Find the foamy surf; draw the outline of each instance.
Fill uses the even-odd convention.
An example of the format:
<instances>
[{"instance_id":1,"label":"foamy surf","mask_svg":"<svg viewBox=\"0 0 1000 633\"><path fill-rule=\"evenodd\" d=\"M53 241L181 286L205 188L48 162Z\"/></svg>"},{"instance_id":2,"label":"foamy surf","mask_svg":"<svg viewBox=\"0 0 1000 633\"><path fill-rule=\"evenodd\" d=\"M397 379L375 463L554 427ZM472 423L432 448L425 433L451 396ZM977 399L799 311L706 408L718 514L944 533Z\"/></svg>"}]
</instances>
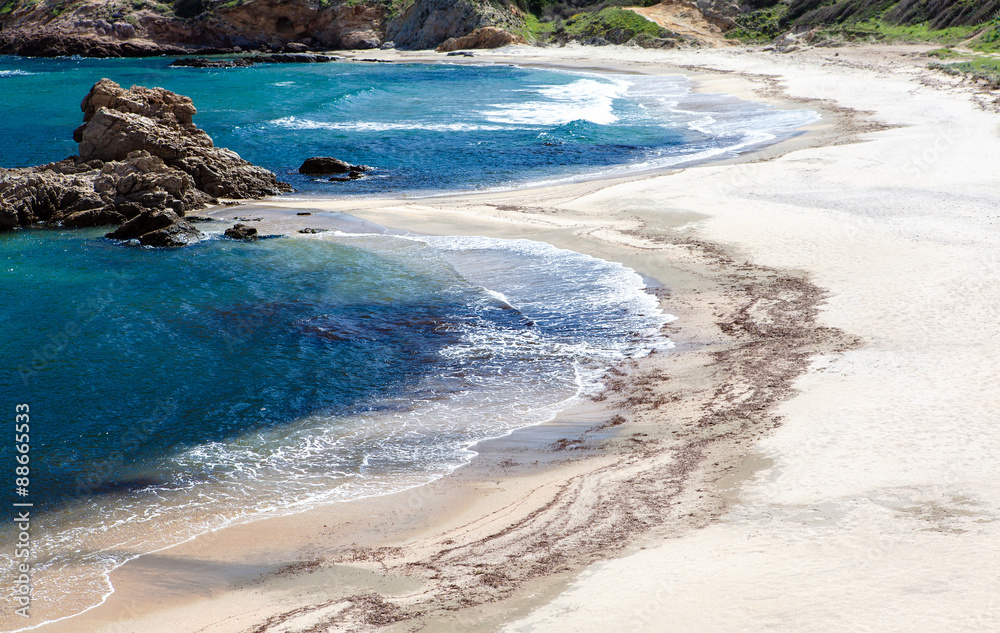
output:
<instances>
[{"instance_id":1,"label":"foamy surf","mask_svg":"<svg viewBox=\"0 0 1000 633\"><path fill-rule=\"evenodd\" d=\"M422 363L430 367L399 388L362 401L345 410L317 410L279 425L268 426L154 457L128 469L127 480L141 483L135 486L106 485L102 492L63 503L56 526L33 533L35 604L70 605L79 612L102 602L111 590L109 572L134 558L232 524L303 511L319 505L392 493L433 481L471 460L476 442L549 420L583 394L599 389L599 377L607 363L671 346L660 330L672 317L663 313L638 274L623 266L536 242L475 237L424 237L329 233L306 240L279 240L236 249L266 247L276 258L248 260L256 284L276 265L287 261L290 272L322 267L326 248L369 253L366 260L405 273L402 284L415 274L424 280L417 285L454 298L454 314L439 322L447 342ZM301 329L306 337L339 338L344 331L344 320L322 316L282 326ZM392 301L400 288L376 289L367 301ZM232 243L211 240L200 248L233 248ZM142 429L150 416L140 416L131 426ZM190 252L204 265L210 254Z\"/></svg>"}]
</instances>

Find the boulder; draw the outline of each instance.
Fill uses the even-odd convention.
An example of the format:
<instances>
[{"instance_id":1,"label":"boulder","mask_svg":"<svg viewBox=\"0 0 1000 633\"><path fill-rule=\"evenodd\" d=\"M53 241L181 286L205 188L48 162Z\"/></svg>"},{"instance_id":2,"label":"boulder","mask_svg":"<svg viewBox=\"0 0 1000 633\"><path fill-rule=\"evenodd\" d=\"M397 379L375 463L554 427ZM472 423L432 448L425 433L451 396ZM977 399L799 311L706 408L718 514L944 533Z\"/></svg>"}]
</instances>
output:
<instances>
[{"instance_id":1,"label":"boulder","mask_svg":"<svg viewBox=\"0 0 1000 633\"><path fill-rule=\"evenodd\" d=\"M63 226L72 227L89 227L112 226L119 225L127 221L127 217L107 205L101 207L78 212L68 216L62 222Z\"/></svg>"},{"instance_id":2,"label":"boulder","mask_svg":"<svg viewBox=\"0 0 1000 633\"><path fill-rule=\"evenodd\" d=\"M157 247L173 247L186 245L202 239L203 234L173 211L169 210L147 210L123 224L116 230L107 234L107 238L117 240L136 240L143 245Z\"/></svg>"},{"instance_id":3,"label":"boulder","mask_svg":"<svg viewBox=\"0 0 1000 633\"><path fill-rule=\"evenodd\" d=\"M311 175L324 175L344 173L350 172L352 166L347 162L331 157L313 157L305 160L298 170L300 174Z\"/></svg>"},{"instance_id":4,"label":"boulder","mask_svg":"<svg viewBox=\"0 0 1000 633\"><path fill-rule=\"evenodd\" d=\"M232 227L226 230L224 234L226 237L234 240L249 241L253 241L257 239L257 229L241 223L237 223Z\"/></svg>"},{"instance_id":5,"label":"boulder","mask_svg":"<svg viewBox=\"0 0 1000 633\"><path fill-rule=\"evenodd\" d=\"M445 52L472 49L488 49L501 47L514 44L526 44L524 38L496 27L482 27L467 35L456 38L450 38L436 48L437 52Z\"/></svg>"},{"instance_id":6,"label":"boulder","mask_svg":"<svg viewBox=\"0 0 1000 633\"><path fill-rule=\"evenodd\" d=\"M365 172L373 171L372 167L365 165L352 165L344 161L331 157L313 157L306 160L299 169L299 173L306 175L318 175L347 174L347 179L358 179L362 177Z\"/></svg>"}]
</instances>

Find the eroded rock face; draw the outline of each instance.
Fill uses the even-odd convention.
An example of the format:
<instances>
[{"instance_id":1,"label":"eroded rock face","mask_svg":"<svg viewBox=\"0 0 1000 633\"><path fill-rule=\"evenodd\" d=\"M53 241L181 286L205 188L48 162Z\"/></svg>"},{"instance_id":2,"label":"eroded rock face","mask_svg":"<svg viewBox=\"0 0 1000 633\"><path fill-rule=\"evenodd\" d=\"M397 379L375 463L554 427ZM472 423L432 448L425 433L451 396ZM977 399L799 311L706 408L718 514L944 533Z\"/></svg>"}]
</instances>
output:
<instances>
[{"instance_id":1,"label":"eroded rock face","mask_svg":"<svg viewBox=\"0 0 1000 633\"><path fill-rule=\"evenodd\" d=\"M476 30L469 34L462 37L448 39L436 48L437 52L446 52L470 49L492 49L514 44L526 44L524 38L496 27L485 27Z\"/></svg>"},{"instance_id":2,"label":"eroded rock face","mask_svg":"<svg viewBox=\"0 0 1000 633\"><path fill-rule=\"evenodd\" d=\"M211 196L245 199L273 195L292 190L287 184L278 182L273 173L249 163L230 150L214 147L211 138L193 124L192 118L196 111L190 99L161 88L150 89L136 86L126 91L110 79L102 79L91 90L80 106L84 113L85 126L80 133L80 157L84 160L121 160L132 151L141 150L160 158L168 165L189 174L193 178L195 187Z\"/></svg>"},{"instance_id":3,"label":"eroded rock face","mask_svg":"<svg viewBox=\"0 0 1000 633\"><path fill-rule=\"evenodd\" d=\"M389 23L386 29L386 40L393 41L399 49L423 49L434 48L451 38L460 38L484 27L498 27L511 33L524 27L524 15L513 5L500 5L472 0L415 0L412 5Z\"/></svg>"},{"instance_id":4,"label":"eroded rock face","mask_svg":"<svg viewBox=\"0 0 1000 633\"><path fill-rule=\"evenodd\" d=\"M126 224L109 235L117 239L136 239L149 246L180 246L200 239L201 233L180 218L188 211L218 202L217 197L254 198L292 190L289 185L277 181L273 173L241 159L234 151L214 146L210 137L192 123L196 110L190 99L163 89L134 87L126 91L114 82L103 78L93 87L81 104L85 123L73 133L80 144L80 155L55 163L30 168L0 170L0 231L46 223L80 227Z\"/></svg>"}]
</instances>

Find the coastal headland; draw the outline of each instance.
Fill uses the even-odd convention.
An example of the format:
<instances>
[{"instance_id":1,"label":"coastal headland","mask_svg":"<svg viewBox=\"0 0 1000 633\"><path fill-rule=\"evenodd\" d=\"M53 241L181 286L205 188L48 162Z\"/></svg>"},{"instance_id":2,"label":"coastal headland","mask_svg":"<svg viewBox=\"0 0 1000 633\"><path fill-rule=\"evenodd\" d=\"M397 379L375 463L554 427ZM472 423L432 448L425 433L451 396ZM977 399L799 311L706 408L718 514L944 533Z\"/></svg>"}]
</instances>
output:
<instances>
[{"instance_id":1,"label":"coastal headland","mask_svg":"<svg viewBox=\"0 0 1000 633\"><path fill-rule=\"evenodd\" d=\"M996 477L1000 320L1000 243L995 172L1000 156L995 94L981 84L926 68L926 46L818 48L786 55L737 49L663 50L570 46L556 49L504 48L468 61L652 73L688 72L703 91L726 92L786 107L815 109L825 116L807 134L738 160L677 170L529 189L420 198L345 200L278 198L211 209L208 216L227 222L252 210L256 227L270 233L344 227L344 214L396 230L539 240L626 265L646 275L675 321L666 327L676 349L607 369L606 390L547 423L478 445L472 463L424 487L219 530L128 563L110 574L114 593L84 614L38 627L38 631L677 631L982 631L1000 628L1000 590L996 570L1000 498ZM379 51L384 60L429 61L438 54Z\"/></svg>"}]
</instances>

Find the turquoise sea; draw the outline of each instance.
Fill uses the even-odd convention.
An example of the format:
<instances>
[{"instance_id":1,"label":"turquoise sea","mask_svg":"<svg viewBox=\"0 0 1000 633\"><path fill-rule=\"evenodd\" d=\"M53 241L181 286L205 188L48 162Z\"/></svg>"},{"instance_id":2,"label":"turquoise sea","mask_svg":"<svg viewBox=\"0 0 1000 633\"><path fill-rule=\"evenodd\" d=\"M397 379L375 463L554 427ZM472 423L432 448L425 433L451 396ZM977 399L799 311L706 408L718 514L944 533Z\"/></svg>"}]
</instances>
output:
<instances>
[{"instance_id":1,"label":"turquoise sea","mask_svg":"<svg viewBox=\"0 0 1000 633\"><path fill-rule=\"evenodd\" d=\"M109 242L102 232L51 228L0 234L1 405L13 416L15 403L32 407L30 501L34 503L33 563L38 612L57 614L94 605L111 591L106 572L131 558L231 523L419 485L449 472L470 459L475 442L549 419L583 393L594 390L607 364L671 346L660 330L669 320L639 274L620 265L526 240L339 231L304 239L279 236L246 245L216 236L182 250L151 250ZM584 73L493 65L329 63L210 70L166 67L170 60L0 59L0 112L10 133L0 145L0 167L46 163L75 153L71 132L80 122L79 102L96 79L107 76L125 85L158 85L192 97L199 112L194 121L216 141L294 184L300 196L419 195L454 190L502 188L722 159L787 137L817 118L812 112L779 110L721 95L698 94L684 78ZM309 179L294 173L304 157L326 154L377 168L371 177L346 184ZM0 462L13 465L13 447L0 443ZM0 552L2 569L11 569L10 547ZM6 502L24 501L7 490Z\"/></svg>"}]
</instances>

